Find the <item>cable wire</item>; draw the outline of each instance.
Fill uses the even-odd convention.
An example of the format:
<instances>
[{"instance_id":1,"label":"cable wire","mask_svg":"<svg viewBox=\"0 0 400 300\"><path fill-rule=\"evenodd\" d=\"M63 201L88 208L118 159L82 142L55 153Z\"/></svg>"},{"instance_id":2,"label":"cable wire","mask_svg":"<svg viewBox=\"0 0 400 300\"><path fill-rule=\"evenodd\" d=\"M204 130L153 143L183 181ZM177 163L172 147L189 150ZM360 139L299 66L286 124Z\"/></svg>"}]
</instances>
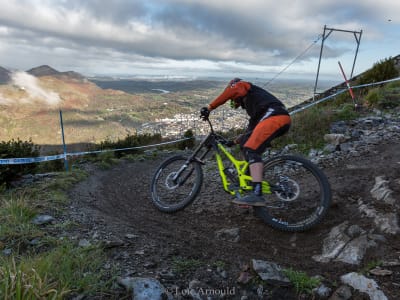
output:
<instances>
[{"instance_id":1,"label":"cable wire","mask_svg":"<svg viewBox=\"0 0 400 300\"><path fill-rule=\"evenodd\" d=\"M285 71L292 65L293 65L295 61L296 61L311 49L322 37L322 35L319 35L316 40L315 40L301 53L297 56L284 68L271 79L262 86L265 87L269 84L279 76Z\"/></svg>"}]
</instances>

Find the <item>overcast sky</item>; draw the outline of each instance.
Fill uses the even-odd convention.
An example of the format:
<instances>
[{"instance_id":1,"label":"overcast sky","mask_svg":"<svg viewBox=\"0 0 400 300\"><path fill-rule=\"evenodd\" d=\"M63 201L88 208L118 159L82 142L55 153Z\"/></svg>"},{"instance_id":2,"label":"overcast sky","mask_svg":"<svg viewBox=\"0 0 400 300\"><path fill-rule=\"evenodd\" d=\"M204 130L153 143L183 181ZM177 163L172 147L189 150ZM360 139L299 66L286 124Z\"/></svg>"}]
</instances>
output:
<instances>
[{"instance_id":1,"label":"overcast sky","mask_svg":"<svg viewBox=\"0 0 400 300\"><path fill-rule=\"evenodd\" d=\"M382 59L400 54L400 0L324 0L320 1L310 0L154 0L18 0L0 0L0 66L22 70L46 64L60 71L74 70L87 76L96 75L146 75L201 76L205 75L271 78L282 72L281 77L294 77L315 78L321 44L319 37L323 32L324 25L330 28L363 32L354 74L360 73ZM346 73L350 74L356 47L355 34L334 31L325 42L320 78L341 77L338 61L342 63ZM294 60L308 48L305 54Z\"/></svg>"}]
</instances>

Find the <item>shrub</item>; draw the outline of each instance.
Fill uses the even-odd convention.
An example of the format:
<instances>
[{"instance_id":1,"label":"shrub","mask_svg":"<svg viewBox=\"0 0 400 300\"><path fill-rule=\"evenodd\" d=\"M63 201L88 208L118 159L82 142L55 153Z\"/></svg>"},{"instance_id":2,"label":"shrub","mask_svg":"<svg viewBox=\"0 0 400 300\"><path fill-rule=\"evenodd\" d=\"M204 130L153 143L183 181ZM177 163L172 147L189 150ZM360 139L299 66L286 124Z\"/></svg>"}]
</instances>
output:
<instances>
[{"instance_id":1,"label":"shrub","mask_svg":"<svg viewBox=\"0 0 400 300\"><path fill-rule=\"evenodd\" d=\"M101 142L99 146L100 150L113 149L119 149L132 148L146 145L161 142L162 138L161 139L161 134L146 134L138 135L128 135L123 139L119 139L116 141L106 140ZM142 151L139 149L133 149L129 150L118 151L114 153L118 158L126 154L138 153Z\"/></svg>"},{"instance_id":2,"label":"shrub","mask_svg":"<svg viewBox=\"0 0 400 300\"><path fill-rule=\"evenodd\" d=\"M31 140L27 141L15 140L13 139L9 141L2 141L0 144L0 159L14 158L35 157L39 156L39 147L33 144ZM37 166L36 164L20 164L18 165L0 165L0 184L4 183L7 185L14 180L25 174L28 174L34 172Z\"/></svg>"},{"instance_id":3,"label":"shrub","mask_svg":"<svg viewBox=\"0 0 400 300\"><path fill-rule=\"evenodd\" d=\"M185 150L183 149L189 148L189 149L194 147L195 143L194 134L192 130L190 129L189 129L184 133L183 137L186 138L188 138L188 140L183 141L177 144L178 149Z\"/></svg>"},{"instance_id":4,"label":"shrub","mask_svg":"<svg viewBox=\"0 0 400 300\"><path fill-rule=\"evenodd\" d=\"M393 88L388 87L386 88L376 88L369 91L365 98L365 100L366 104L370 107L374 107L380 109L390 109L396 107L400 105L400 88L393 87Z\"/></svg>"},{"instance_id":5,"label":"shrub","mask_svg":"<svg viewBox=\"0 0 400 300\"><path fill-rule=\"evenodd\" d=\"M376 88L371 90L370 90L366 96L365 99L366 104L370 107L377 107L379 102L381 101L381 95L378 88Z\"/></svg>"},{"instance_id":6,"label":"shrub","mask_svg":"<svg viewBox=\"0 0 400 300\"><path fill-rule=\"evenodd\" d=\"M372 68L364 73L360 78L359 80L359 84L365 84L382 81L394 78L399 75L399 73L395 66L394 62L392 58L388 58L388 59L381 60L380 62L374 64Z\"/></svg>"}]
</instances>

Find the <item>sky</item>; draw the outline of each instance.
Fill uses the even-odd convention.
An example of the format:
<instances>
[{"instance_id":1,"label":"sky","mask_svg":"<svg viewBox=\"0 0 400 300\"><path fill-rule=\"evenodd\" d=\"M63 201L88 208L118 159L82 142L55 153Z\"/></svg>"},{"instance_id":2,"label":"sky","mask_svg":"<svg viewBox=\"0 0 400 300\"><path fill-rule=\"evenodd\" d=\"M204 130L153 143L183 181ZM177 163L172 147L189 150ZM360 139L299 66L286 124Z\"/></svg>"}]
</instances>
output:
<instances>
[{"instance_id":1,"label":"sky","mask_svg":"<svg viewBox=\"0 0 400 300\"><path fill-rule=\"evenodd\" d=\"M10 69L23 71L42 65L48 65L60 71L75 71L87 76L132 76L201 77L205 76L255 78L270 80L277 78L303 78L312 81L316 76L324 28L353 31L359 34L334 30L324 41L319 79L343 79L338 63L340 62L346 74L350 76L357 45L356 38L362 31L354 75L362 72L383 59L400 55L400 0L325 0L321 1L307 0L228 0L75 0L0 0L0 66Z\"/></svg>"}]
</instances>

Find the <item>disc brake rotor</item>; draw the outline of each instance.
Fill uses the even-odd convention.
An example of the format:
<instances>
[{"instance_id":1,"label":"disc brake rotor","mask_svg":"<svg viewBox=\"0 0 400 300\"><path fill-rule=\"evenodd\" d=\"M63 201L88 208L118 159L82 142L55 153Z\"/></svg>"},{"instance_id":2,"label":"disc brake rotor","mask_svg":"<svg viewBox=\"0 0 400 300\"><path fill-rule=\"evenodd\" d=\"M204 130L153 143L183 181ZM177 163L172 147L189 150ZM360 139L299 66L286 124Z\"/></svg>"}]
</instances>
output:
<instances>
[{"instance_id":1,"label":"disc brake rotor","mask_svg":"<svg viewBox=\"0 0 400 300\"><path fill-rule=\"evenodd\" d=\"M178 187L179 183L177 180L174 180L175 175L176 177L176 172L171 172L167 177L165 180L165 187L166 185L167 189L172 190Z\"/></svg>"},{"instance_id":2,"label":"disc brake rotor","mask_svg":"<svg viewBox=\"0 0 400 300\"><path fill-rule=\"evenodd\" d=\"M275 192L275 193L279 199L286 202L290 202L295 200L299 197L300 193L300 187L296 181L288 178L285 178L278 183L277 186L279 186L279 190Z\"/></svg>"}]
</instances>

